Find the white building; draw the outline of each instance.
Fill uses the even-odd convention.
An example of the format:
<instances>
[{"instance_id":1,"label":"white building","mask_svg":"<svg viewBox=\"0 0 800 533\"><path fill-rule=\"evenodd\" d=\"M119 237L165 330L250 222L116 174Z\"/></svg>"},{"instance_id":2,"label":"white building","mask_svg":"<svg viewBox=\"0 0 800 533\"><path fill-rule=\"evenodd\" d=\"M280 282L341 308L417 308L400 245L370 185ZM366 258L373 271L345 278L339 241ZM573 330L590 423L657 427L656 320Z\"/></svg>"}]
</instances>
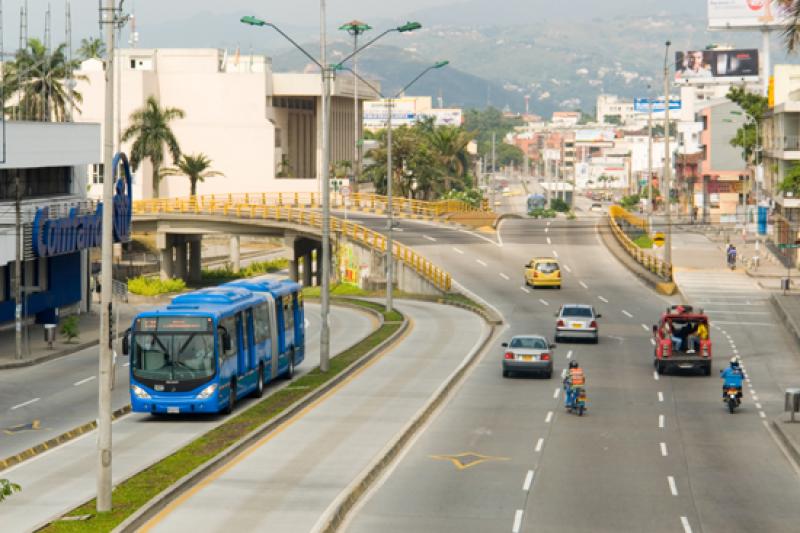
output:
<instances>
[{"instance_id":1,"label":"white building","mask_svg":"<svg viewBox=\"0 0 800 533\"><path fill-rule=\"evenodd\" d=\"M634 105L633 101L624 100L615 95L602 94L597 97L596 104L596 119L599 124L607 124L608 117L614 116L619 119L619 124L629 124L641 121L642 115L634 111Z\"/></svg>"},{"instance_id":2,"label":"white building","mask_svg":"<svg viewBox=\"0 0 800 533\"><path fill-rule=\"evenodd\" d=\"M198 185L198 194L284 191L289 192L318 191L321 159L321 83L319 74L273 73L270 60L264 56L232 57L221 49L122 49L117 51L115 93L115 146L120 146L118 135L128 127L130 114L141 107L149 96L155 96L162 107L174 107L185 111L185 118L172 121L171 127L184 154L205 153L211 160L213 169L223 172L226 177L211 178ZM352 160L355 142L352 76L342 74L333 82L331 102L331 161ZM89 79L78 83L76 89L83 97L80 111L75 113L76 122L103 122L105 90L103 64L98 60L88 60L77 73ZM134 198L150 198L153 193L151 163L146 160L134 175ZM189 180L182 176L166 177L160 183L160 197L185 196L189 194ZM100 192L100 167L95 167L89 194L97 197ZM363 84L359 84L359 99L373 99L378 95ZM123 142L121 150L130 153L131 142ZM171 157L166 156L165 166L172 166Z\"/></svg>"}]
</instances>

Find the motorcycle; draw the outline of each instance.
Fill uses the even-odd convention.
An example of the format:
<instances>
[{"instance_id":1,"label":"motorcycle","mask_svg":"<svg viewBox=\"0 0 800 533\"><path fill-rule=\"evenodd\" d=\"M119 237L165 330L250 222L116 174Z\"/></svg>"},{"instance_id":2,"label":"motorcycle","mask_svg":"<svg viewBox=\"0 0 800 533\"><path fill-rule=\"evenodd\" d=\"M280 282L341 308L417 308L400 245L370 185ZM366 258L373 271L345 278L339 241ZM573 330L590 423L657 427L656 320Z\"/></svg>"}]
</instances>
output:
<instances>
[{"instance_id":1,"label":"motorcycle","mask_svg":"<svg viewBox=\"0 0 800 533\"><path fill-rule=\"evenodd\" d=\"M724 400L727 404L730 413L733 414L736 408L740 406L741 402L740 395L740 390L736 387L727 387L725 393Z\"/></svg>"},{"instance_id":2,"label":"motorcycle","mask_svg":"<svg viewBox=\"0 0 800 533\"><path fill-rule=\"evenodd\" d=\"M582 417L586 409L587 397L585 389L581 387L577 387L574 391L570 402L567 407L568 412L572 413L576 413Z\"/></svg>"},{"instance_id":3,"label":"motorcycle","mask_svg":"<svg viewBox=\"0 0 800 533\"><path fill-rule=\"evenodd\" d=\"M728 267L732 270L735 270L736 266L736 252L732 252L728 254L727 259L727 263Z\"/></svg>"}]
</instances>

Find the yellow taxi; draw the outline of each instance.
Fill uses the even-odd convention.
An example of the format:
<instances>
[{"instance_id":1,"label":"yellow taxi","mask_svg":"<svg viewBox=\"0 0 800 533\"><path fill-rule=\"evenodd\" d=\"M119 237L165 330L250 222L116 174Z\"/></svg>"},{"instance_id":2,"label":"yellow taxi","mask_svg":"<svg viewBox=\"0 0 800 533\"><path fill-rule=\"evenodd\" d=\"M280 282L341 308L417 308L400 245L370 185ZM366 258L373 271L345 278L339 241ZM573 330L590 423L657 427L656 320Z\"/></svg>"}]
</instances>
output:
<instances>
[{"instance_id":1,"label":"yellow taxi","mask_svg":"<svg viewBox=\"0 0 800 533\"><path fill-rule=\"evenodd\" d=\"M546 257L544 258L534 258L525 267L525 279L526 285L534 287L550 287L561 288L561 272L559 262L554 258Z\"/></svg>"}]
</instances>

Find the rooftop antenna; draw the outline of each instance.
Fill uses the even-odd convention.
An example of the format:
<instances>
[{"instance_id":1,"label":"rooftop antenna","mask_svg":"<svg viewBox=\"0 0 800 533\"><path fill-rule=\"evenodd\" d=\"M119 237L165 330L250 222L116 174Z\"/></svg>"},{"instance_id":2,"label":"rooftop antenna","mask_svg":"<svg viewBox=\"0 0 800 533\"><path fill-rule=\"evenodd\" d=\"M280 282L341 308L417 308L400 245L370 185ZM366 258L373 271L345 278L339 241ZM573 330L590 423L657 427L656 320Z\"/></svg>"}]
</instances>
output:
<instances>
[{"instance_id":1,"label":"rooftop antenna","mask_svg":"<svg viewBox=\"0 0 800 533\"><path fill-rule=\"evenodd\" d=\"M130 15L131 27L129 36L128 43L132 48L136 48L139 40L139 35L136 29L136 25L135 12Z\"/></svg>"}]
</instances>

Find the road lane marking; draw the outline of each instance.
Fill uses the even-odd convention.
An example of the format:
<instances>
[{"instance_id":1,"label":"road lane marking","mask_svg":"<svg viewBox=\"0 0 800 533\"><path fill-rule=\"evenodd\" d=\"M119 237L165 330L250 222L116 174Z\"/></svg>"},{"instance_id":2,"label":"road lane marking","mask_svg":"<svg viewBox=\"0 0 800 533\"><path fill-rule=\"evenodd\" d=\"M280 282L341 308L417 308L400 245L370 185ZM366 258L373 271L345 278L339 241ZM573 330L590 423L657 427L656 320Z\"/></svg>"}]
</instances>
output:
<instances>
[{"instance_id":1,"label":"road lane marking","mask_svg":"<svg viewBox=\"0 0 800 533\"><path fill-rule=\"evenodd\" d=\"M566 377L567 373L567 369L565 368L566 369L562 369L562 371L561 375L562 379Z\"/></svg>"},{"instance_id":2,"label":"road lane marking","mask_svg":"<svg viewBox=\"0 0 800 533\"><path fill-rule=\"evenodd\" d=\"M479 259L476 259L476 262L484 267L488 266L486 265L488 264Z\"/></svg>"},{"instance_id":3,"label":"road lane marking","mask_svg":"<svg viewBox=\"0 0 800 533\"><path fill-rule=\"evenodd\" d=\"M556 399L558 398L560 392L560 388L556 388L553 395L553 398Z\"/></svg>"},{"instance_id":4,"label":"road lane marking","mask_svg":"<svg viewBox=\"0 0 800 533\"><path fill-rule=\"evenodd\" d=\"M752 397L754 401L758 401L759 399L757 395L753 394Z\"/></svg>"},{"instance_id":5,"label":"road lane marking","mask_svg":"<svg viewBox=\"0 0 800 533\"><path fill-rule=\"evenodd\" d=\"M683 516L681 516L681 522L683 526L684 530L684 533L692 533L692 529L689 522L687 517Z\"/></svg>"},{"instance_id":6,"label":"road lane marking","mask_svg":"<svg viewBox=\"0 0 800 533\"><path fill-rule=\"evenodd\" d=\"M765 418L766 418L766 413L765 415L764 411L759 411L759 415L762 419Z\"/></svg>"},{"instance_id":7,"label":"road lane marking","mask_svg":"<svg viewBox=\"0 0 800 533\"><path fill-rule=\"evenodd\" d=\"M511 279L509 277L509 276L504 273L499 273L499 276L504 279L507 280Z\"/></svg>"},{"instance_id":8,"label":"road lane marking","mask_svg":"<svg viewBox=\"0 0 800 533\"><path fill-rule=\"evenodd\" d=\"M534 474L533 470L528 470L523 486L523 491L528 492L530 489L533 481L534 475Z\"/></svg>"},{"instance_id":9,"label":"road lane marking","mask_svg":"<svg viewBox=\"0 0 800 533\"><path fill-rule=\"evenodd\" d=\"M658 372L655 370L654 369L653 374L654 380L658 381L660 378Z\"/></svg>"},{"instance_id":10,"label":"road lane marking","mask_svg":"<svg viewBox=\"0 0 800 533\"><path fill-rule=\"evenodd\" d=\"M536 452L541 452L543 446L544 440L543 438L539 438L536 444L535 451Z\"/></svg>"},{"instance_id":11,"label":"road lane marking","mask_svg":"<svg viewBox=\"0 0 800 533\"><path fill-rule=\"evenodd\" d=\"M459 254L462 255L464 255L464 251L456 247L453 247L453 250Z\"/></svg>"},{"instance_id":12,"label":"road lane marking","mask_svg":"<svg viewBox=\"0 0 800 533\"><path fill-rule=\"evenodd\" d=\"M569 265L563 264L564 269L569 273L572 273L572 271Z\"/></svg>"},{"instance_id":13,"label":"road lane marking","mask_svg":"<svg viewBox=\"0 0 800 533\"><path fill-rule=\"evenodd\" d=\"M658 424L659 428L662 428L662 430L665 426L665 417L662 413L660 416L659 414Z\"/></svg>"},{"instance_id":14,"label":"road lane marking","mask_svg":"<svg viewBox=\"0 0 800 533\"><path fill-rule=\"evenodd\" d=\"M94 375L89 377L78 381L74 383L74 386L79 386L83 384L91 381L97 378Z\"/></svg>"},{"instance_id":15,"label":"road lane marking","mask_svg":"<svg viewBox=\"0 0 800 533\"><path fill-rule=\"evenodd\" d=\"M581 281L579 283L583 288L588 290L589 287L588 286L585 282Z\"/></svg>"},{"instance_id":16,"label":"road lane marking","mask_svg":"<svg viewBox=\"0 0 800 533\"><path fill-rule=\"evenodd\" d=\"M551 223L549 220L546 224L547 227L548 225L548 228L551 224Z\"/></svg>"},{"instance_id":17,"label":"road lane marking","mask_svg":"<svg viewBox=\"0 0 800 533\"><path fill-rule=\"evenodd\" d=\"M629 318L633 318L633 315L626 310L623 309L622 312L625 315Z\"/></svg>"},{"instance_id":18,"label":"road lane marking","mask_svg":"<svg viewBox=\"0 0 800 533\"><path fill-rule=\"evenodd\" d=\"M546 227L544 231L546 232L544 233L548 233L549 231L549 227Z\"/></svg>"},{"instance_id":19,"label":"road lane marking","mask_svg":"<svg viewBox=\"0 0 800 533\"><path fill-rule=\"evenodd\" d=\"M10 410L15 410L22 407L29 405L36 402L40 400L40 398L34 398L34 399L21 403L11 407Z\"/></svg>"},{"instance_id":20,"label":"road lane marking","mask_svg":"<svg viewBox=\"0 0 800 533\"><path fill-rule=\"evenodd\" d=\"M436 239L427 235L422 235L423 237L424 238L432 242L436 242Z\"/></svg>"},{"instance_id":21,"label":"road lane marking","mask_svg":"<svg viewBox=\"0 0 800 533\"><path fill-rule=\"evenodd\" d=\"M519 509L518 509L515 514L514 522L512 528L512 533L519 533L521 526L523 514L523 510Z\"/></svg>"},{"instance_id":22,"label":"road lane marking","mask_svg":"<svg viewBox=\"0 0 800 533\"><path fill-rule=\"evenodd\" d=\"M656 341L652 338L650 338L650 341L653 346L657 345L656 344Z\"/></svg>"},{"instance_id":23,"label":"road lane marking","mask_svg":"<svg viewBox=\"0 0 800 533\"><path fill-rule=\"evenodd\" d=\"M667 457L668 455L667 446L665 442L661 442L660 445L661 453L663 457Z\"/></svg>"},{"instance_id":24,"label":"road lane marking","mask_svg":"<svg viewBox=\"0 0 800 533\"><path fill-rule=\"evenodd\" d=\"M520 291L521 290L526 293L529 294L530 294L530 290L528 288L524 287L520 287Z\"/></svg>"},{"instance_id":25,"label":"road lane marking","mask_svg":"<svg viewBox=\"0 0 800 533\"><path fill-rule=\"evenodd\" d=\"M551 238L549 237L547 237L547 244L550 245L552 244Z\"/></svg>"},{"instance_id":26,"label":"road lane marking","mask_svg":"<svg viewBox=\"0 0 800 533\"><path fill-rule=\"evenodd\" d=\"M558 258L558 253L554 250L553 249L552 253L555 258Z\"/></svg>"},{"instance_id":27,"label":"road lane marking","mask_svg":"<svg viewBox=\"0 0 800 533\"><path fill-rule=\"evenodd\" d=\"M550 423L552 420L554 414L553 411L549 411L547 414L545 421L546 423Z\"/></svg>"},{"instance_id":28,"label":"road lane marking","mask_svg":"<svg viewBox=\"0 0 800 533\"><path fill-rule=\"evenodd\" d=\"M607 303L610 301L606 299L606 298L602 296L598 296L598 300L599 298L602 302Z\"/></svg>"},{"instance_id":29,"label":"road lane marking","mask_svg":"<svg viewBox=\"0 0 800 533\"><path fill-rule=\"evenodd\" d=\"M673 476L668 476L668 482L671 493L674 496L678 496L678 493L674 478Z\"/></svg>"},{"instance_id":30,"label":"road lane marking","mask_svg":"<svg viewBox=\"0 0 800 533\"><path fill-rule=\"evenodd\" d=\"M756 408L760 410L761 408L762 410L762 405L760 403L756 402L755 405Z\"/></svg>"},{"instance_id":31,"label":"road lane marking","mask_svg":"<svg viewBox=\"0 0 800 533\"><path fill-rule=\"evenodd\" d=\"M546 300L542 299L539 299L539 300L543 305L548 306L549 306L549 304Z\"/></svg>"},{"instance_id":32,"label":"road lane marking","mask_svg":"<svg viewBox=\"0 0 800 533\"><path fill-rule=\"evenodd\" d=\"M644 330L649 331L650 331L650 328L645 324L641 324L641 326L642 326Z\"/></svg>"},{"instance_id":33,"label":"road lane marking","mask_svg":"<svg viewBox=\"0 0 800 533\"><path fill-rule=\"evenodd\" d=\"M571 359L572 355L573 355L573 351L571 350L569 350L566 356L568 358L566 359Z\"/></svg>"},{"instance_id":34,"label":"road lane marking","mask_svg":"<svg viewBox=\"0 0 800 533\"><path fill-rule=\"evenodd\" d=\"M658 400L659 402L663 402L664 400L663 392L659 391L658 394Z\"/></svg>"}]
</instances>

